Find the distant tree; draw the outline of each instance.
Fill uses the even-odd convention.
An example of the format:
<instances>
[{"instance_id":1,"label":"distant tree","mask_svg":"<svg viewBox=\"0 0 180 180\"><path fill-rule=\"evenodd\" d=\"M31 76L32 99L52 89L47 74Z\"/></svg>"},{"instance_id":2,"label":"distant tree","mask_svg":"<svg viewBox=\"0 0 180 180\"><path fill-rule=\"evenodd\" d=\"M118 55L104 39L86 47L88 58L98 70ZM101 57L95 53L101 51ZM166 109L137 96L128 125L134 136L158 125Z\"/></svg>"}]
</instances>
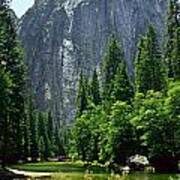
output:
<instances>
[{"instance_id":1,"label":"distant tree","mask_svg":"<svg viewBox=\"0 0 180 180\"><path fill-rule=\"evenodd\" d=\"M81 72L80 75L79 83L78 88L77 98L76 103L77 111L76 109L77 113L76 111L76 116L79 117L82 115L85 110L87 110L88 106L88 81L84 75L83 76L83 72Z\"/></svg>"},{"instance_id":2,"label":"distant tree","mask_svg":"<svg viewBox=\"0 0 180 180\"><path fill-rule=\"evenodd\" d=\"M37 159L39 156L38 139L38 115L36 110L35 110L33 101L30 97L29 103L28 110L30 122L30 155L32 159L32 161L37 161Z\"/></svg>"},{"instance_id":3,"label":"distant tree","mask_svg":"<svg viewBox=\"0 0 180 180\"><path fill-rule=\"evenodd\" d=\"M140 122L136 124L138 129L142 131L139 131L141 135L140 139L143 146L147 148L146 154L150 159L151 163L153 164L157 171L166 172L173 172L171 171L177 172L178 168L179 147L180 145L178 140L180 133L179 129L180 125L178 116L179 108L179 100L178 96L179 90L179 84L177 83L172 87L168 91L168 97L166 97L160 92L148 91L145 97L138 106L139 111L134 119Z\"/></svg>"},{"instance_id":4,"label":"distant tree","mask_svg":"<svg viewBox=\"0 0 180 180\"><path fill-rule=\"evenodd\" d=\"M166 130L166 135L165 140L166 138L167 147L165 147L162 144L164 151L163 155L164 154L166 158L165 159L168 165L169 166L162 167L168 172L172 171L177 172L178 172L178 163L180 155L180 140L179 142L180 134L180 95L180 82L178 81L177 81L171 85L170 86L168 92L168 97L166 98L164 108L165 108L165 112L167 116L167 121L165 122ZM162 164L162 162L159 163ZM160 169L161 171L161 166Z\"/></svg>"},{"instance_id":5,"label":"distant tree","mask_svg":"<svg viewBox=\"0 0 180 180\"><path fill-rule=\"evenodd\" d=\"M1 64L0 66L0 130L1 128L0 135L0 157L2 161L2 166L4 167L7 161L7 160L11 153L9 145L9 142L8 142L11 135L11 130L10 132L11 127L9 123L9 114L11 110L9 107L11 103L10 94L11 96L13 84L11 78L10 73L6 72L5 67L4 68Z\"/></svg>"},{"instance_id":6,"label":"distant tree","mask_svg":"<svg viewBox=\"0 0 180 180\"><path fill-rule=\"evenodd\" d=\"M50 155L53 155L55 150L55 130L52 114L50 110L48 113L47 131L48 137L50 145L49 150Z\"/></svg>"},{"instance_id":7,"label":"distant tree","mask_svg":"<svg viewBox=\"0 0 180 180\"><path fill-rule=\"evenodd\" d=\"M100 150L100 141L104 136L102 132L104 130L106 130L102 127L106 123L103 123L105 118L106 114L103 110L102 106L100 104L99 106L95 106L84 113L81 117L77 118L74 125L72 129L70 148L69 152L72 157L81 159L82 160L90 161L97 160L95 161L100 160L99 156ZM88 137L88 142L87 140Z\"/></svg>"},{"instance_id":8,"label":"distant tree","mask_svg":"<svg viewBox=\"0 0 180 180\"><path fill-rule=\"evenodd\" d=\"M174 39L173 44L174 46L172 52L172 65L174 77L176 80L180 80L180 27L178 28L177 28L174 34Z\"/></svg>"},{"instance_id":9,"label":"distant tree","mask_svg":"<svg viewBox=\"0 0 180 180\"><path fill-rule=\"evenodd\" d=\"M143 98L143 104L140 108L139 106L139 114L138 118L140 122L141 128L142 130L142 127L144 132L141 137L141 138L143 141L144 146L146 146L148 150L148 154L151 159L160 155L163 151L162 143L163 145L165 148L166 141L163 137L165 133L165 127L163 124L165 123L166 119L166 117L164 113L164 106L163 108L164 99L162 93L158 92L148 91L146 96L144 100Z\"/></svg>"},{"instance_id":10,"label":"distant tree","mask_svg":"<svg viewBox=\"0 0 180 180\"><path fill-rule=\"evenodd\" d=\"M127 72L126 66L124 61L120 63L118 67L117 72L115 76L114 83L113 91L112 92L112 96L115 101L119 100L122 101L126 101L130 102L134 95L134 88L132 82L131 82Z\"/></svg>"},{"instance_id":11,"label":"distant tree","mask_svg":"<svg viewBox=\"0 0 180 180\"><path fill-rule=\"evenodd\" d=\"M126 102L117 101L112 107L112 109L111 113L109 117L109 125L108 130L106 134L107 138L107 141L105 145L104 143L104 152L102 151L100 152L105 154L104 155L106 162L107 160L109 161L123 164L124 166L126 163L126 161L129 156L133 154L135 142L135 136L133 126L130 121L132 114L131 115L132 109L130 105L129 104L128 106Z\"/></svg>"},{"instance_id":12,"label":"distant tree","mask_svg":"<svg viewBox=\"0 0 180 180\"><path fill-rule=\"evenodd\" d=\"M42 136L39 138L38 146L39 148L39 152L41 160L45 160L46 158L45 157L46 151L44 139Z\"/></svg>"},{"instance_id":13,"label":"distant tree","mask_svg":"<svg viewBox=\"0 0 180 180\"><path fill-rule=\"evenodd\" d=\"M96 68L93 73L92 82L91 80L90 89L90 98L92 102L96 105L99 105L101 102L100 91L100 87L98 77L96 70Z\"/></svg>"},{"instance_id":14,"label":"distant tree","mask_svg":"<svg viewBox=\"0 0 180 180\"><path fill-rule=\"evenodd\" d=\"M47 113L43 112L39 112L38 115L38 137L39 141L38 139L39 143L41 139L41 143L40 143L41 145L43 141L44 147L44 152L43 156L45 160L49 159L47 158L50 157L51 153L50 155L50 141L48 135L48 130L47 130L48 128L47 119L48 121L47 117Z\"/></svg>"},{"instance_id":15,"label":"distant tree","mask_svg":"<svg viewBox=\"0 0 180 180\"><path fill-rule=\"evenodd\" d=\"M29 103L30 97L28 97L26 98L25 107L25 117L23 127L23 135L24 135L23 139L24 143L23 142L24 149L23 147L24 154L23 152L24 156L24 159L26 162L27 158L31 157L30 156L30 146L31 140L30 136L31 138L30 129L30 120L29 107Z\"/></svg>"},{"instance_id":16,"label":"distant tree","mask_svg":"<svg viewBox=\"0 0 180 180\"><path fill-rule=\"evenodd\" d=\"M109 41L105 56L104 61L103 59L102 72L102 76L103 80L102 85L103 100L108 100L111 98L111 94L113 89L113 83L115 76L116 72L117 74L117 69L119 64L123 59L124 61L124 54L122 49L115 38L113 36Z\"/></svg>"},{"instance_id":17,"label":"distant tree","mask_svg":"<svg viewBox=\"0 0 180 180\"><path fill-rule=\"evenodd\" d=\"M52 114L50 110L48 113L48 119L47 126L48 130L47 128L48 134L48 136L51 142L53 141L54 135L54 128Z\"/></svg>"},{"instance_id":18,"label":"distant tree","mask_svg":"<svg viewBox=\"0 0 180 180\"><path fill-rule=\"evenodd\" d=\"M88 153L89 155L88 151L89 151L91 147L90 146L89 141L86 140L91 138L91 132L89 127L89 123L87 119L87 115L88 117L89 115L84 113L81 117L77 118L76 121L73 131L73 135L75 142L76 146L75 144L77 151L79 159L80 158L84 161L88 160Z\"/></svg>"},{"instance_id":19,"label":"distant tree","mask_svg":"<svg viewBox=\"0 0 180 180\"><path fill-rule=\"evenodd\" d=\"M89 119L86 120L89 121L89 126L91 133L91 138L89 139L90 149L89 149L90 151L88 159L92 161L94 160L99 161L100 159L100 150L102 146L103 142L102 141L104 135L104 131L106 130L104 127L106 120L106 114L103 109L101 105L95 107L91 110Z\"/></svg>"},{"instance_id":20,"label":"distant tree","mask_svg":"<svg viewBox=\"0 0 180 180\"><path fill-rule=\"evenodd\" d=\"M171 79L172 78L174 77L173 60L172 55L173 57L174 43L175 33L177 28L180 27L180 21L177 19L178 15L180 9L178 4L178 0L169 0L168 11L168 13L166 25L165 45L165 60L168 66L168 75Z\"/></svg>"},{"instance_id":21,"label":"distant tree","mask_svg":"<svg viewBox=\"0 0 180 180\"><path fill-rule=\"evenodd\" d=\"M60 134L60 130L56 128L55 131L55 148L54 152L56 156L63 155L65 155L65 151L63 146L62 143Z\"/></svg>"},{"instance_id":22,"label":"distant tree","mask_svg":"<svg viewBox=\"0 0 180 180\"><path fill-rule=\"evenodd\" d=\"M166 70L164 62L162 61L161 52L157 39L157 37L154 29L151 25L145 37L142 38L139 45L139 52L136 59L136 64L135 68L136 76L136 88L138 92L146 93L149 90L153 90L158 91L165 90L166 88L167 83Z\"/></svg>"}]
</instances>

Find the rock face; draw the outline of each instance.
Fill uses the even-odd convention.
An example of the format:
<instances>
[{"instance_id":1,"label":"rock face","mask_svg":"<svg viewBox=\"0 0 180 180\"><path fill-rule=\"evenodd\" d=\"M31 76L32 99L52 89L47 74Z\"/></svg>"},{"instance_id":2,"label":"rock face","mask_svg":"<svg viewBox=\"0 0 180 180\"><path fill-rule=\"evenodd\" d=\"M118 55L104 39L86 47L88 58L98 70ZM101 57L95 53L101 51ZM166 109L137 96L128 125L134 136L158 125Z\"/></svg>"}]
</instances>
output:
<instances>
[{"instance_id":1,"label":"rock face","mask_svg":"<svg viewBox=\"0 0 180 180\"><path fill-rule=\"evenodd\" d=\"M49 107L53 112L56 122L63 122L64 119L68 124L72 120L75 113L75 100L78 75L82 68L87 74L91 73L95 66L99 66L110 34L115 34L117 38L121 40L125 50L125 54L130 74L133 72L132 61L135 50L135 46L140 35L145 32L149 24L154 24L157 28L159 34L163 34L164 20L166 10L167 0L36 0L34 5L22 18L19 24L19 34L25 49L25 56L27 64L29 68L29 74L36 98L37 104L40 110L45 110Z\"/></svg>"}]
</instances>

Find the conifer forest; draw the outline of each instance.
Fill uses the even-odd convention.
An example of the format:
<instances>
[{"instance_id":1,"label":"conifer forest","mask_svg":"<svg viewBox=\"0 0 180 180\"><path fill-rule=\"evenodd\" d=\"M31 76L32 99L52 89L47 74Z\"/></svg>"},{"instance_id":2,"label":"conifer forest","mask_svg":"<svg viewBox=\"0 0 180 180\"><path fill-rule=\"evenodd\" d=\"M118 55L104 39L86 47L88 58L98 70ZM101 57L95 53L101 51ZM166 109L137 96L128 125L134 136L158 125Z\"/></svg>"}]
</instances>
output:
<instances>
[{"instance_id":1,"label":"conifer forest","mask_svg":"<svg viewBox=\"0 0 180 180\"><path fill-rule=\"evenodd\" d=\"M146 32L140 36L136 47L136 51L133 55L133 71L131 74L128 69L122 41L113 32L108 38L105 51L102 58L99 66L94 68L92 72L87 75L82 68L79 73L77 86L75 115L72 122L62 127L55 122L53 113L50 108L45 111L40 110L36 103L34 91L29 80L28 69L24 59L24 49L18 34L15 20L12 17L12 10L10 9L8 0L1 0L0 3L0 161L2 169L12 165L29 162L34 163L51 161L56 158L60 161L78 161L85 162L85 165L90 166L94 161L98 164L105 165L116 172L118 167L130 166L131 169L136 167L129 163L129 158L138 154L148 159L149 165L154 168L156 172L162 172L175 173L179 172L180 165L180 2L177 0L169 0L165 27L161 39L158 34L156 28L153 24L149 24Z\"/></svg>"}]
</instances>

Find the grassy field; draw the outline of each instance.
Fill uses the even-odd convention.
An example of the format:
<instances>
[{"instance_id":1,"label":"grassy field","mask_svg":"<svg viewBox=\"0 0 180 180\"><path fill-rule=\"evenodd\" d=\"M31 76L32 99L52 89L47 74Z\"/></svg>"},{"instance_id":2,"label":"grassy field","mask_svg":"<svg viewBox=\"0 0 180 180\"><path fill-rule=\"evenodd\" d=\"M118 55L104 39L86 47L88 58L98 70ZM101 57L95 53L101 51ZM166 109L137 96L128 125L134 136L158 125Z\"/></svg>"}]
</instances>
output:
<instances>
[{"instance_id":1,"label":"grassy field","mask_svg":"<svg viewBox=\"0 0 180 180\"><path fill-rule=\"evenodd\" d=\"M38 172L47 172L60 173L58 172L67 173L80 173L84 174L87 170L86 166L85 168L83 164L84 163L78 162L73 162L75 163L69 162L43 162L39 163L30 163L26 164L16 165L11 166L11 168L19 170L27 171ZM106 168L100 167L96 165L92 165L89 169L88 167L88 171L94 174L97 174L108 173L108 169L107 171Z\"/></svg>"},{"instance_id":2,"label":"grassy field","mask_svg":"<svg viewBox=\"0 0 180 180\"><path fill-rule=\"evenodd\" d=\"M89 168L89 172L90 174L87 173L87 168L85 168L82 162L78 162L74 163L70 162L44 162L40 163L30 163L28 164L14 165L9 168L31 172L48 172L52 173L52 177L50 178L41 178L44 180L146 180L180 180L180 175L176 174L158 174L138 173L133 173L127 176L117 175L113 175L108 172L105 168L95 165Z\"/></svg>"}]
</instances>

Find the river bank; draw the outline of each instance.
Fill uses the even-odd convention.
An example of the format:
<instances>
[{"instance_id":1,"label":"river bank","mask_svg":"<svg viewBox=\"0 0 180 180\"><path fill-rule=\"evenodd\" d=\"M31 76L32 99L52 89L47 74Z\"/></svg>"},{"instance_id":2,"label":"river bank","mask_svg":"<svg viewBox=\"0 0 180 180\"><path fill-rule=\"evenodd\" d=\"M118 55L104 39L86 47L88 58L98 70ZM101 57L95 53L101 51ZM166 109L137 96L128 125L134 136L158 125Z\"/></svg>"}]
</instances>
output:
<instances>
[{"instance_id":1,"label":"river bank","mask_svg":"<svg viewBox=\"0 0 180 180\"><path fill-rule=\"evenodd\" d=\"M106 168L97 166L93 166L88 168L84 166L81 162L72 163L72 162L43 162L39 163L33 163L14 165L9 168L9 171L13 174L20 176L29 177L27 178L22 178L26 180L29 178L33 179L34 178L46 180L88 180L139 180L179 180L180 178L180 174L153 174L141 172L133 172L128 175L123 175L115 174L109 171Z\"/></svg>"},{"instance_id":2,"label":"river bank","mask_svg":"<svg viewBox=\"0 0 180 180\"><path fill-rule=\"evenodd\" d=\"M16 179L26 179L27 177L27 176L23 174L19 174L8 170L9 169L4 169L0 168L0 179L5 180L9 180L13 179L11 180Z\"/></svg>"}]
</instances>

